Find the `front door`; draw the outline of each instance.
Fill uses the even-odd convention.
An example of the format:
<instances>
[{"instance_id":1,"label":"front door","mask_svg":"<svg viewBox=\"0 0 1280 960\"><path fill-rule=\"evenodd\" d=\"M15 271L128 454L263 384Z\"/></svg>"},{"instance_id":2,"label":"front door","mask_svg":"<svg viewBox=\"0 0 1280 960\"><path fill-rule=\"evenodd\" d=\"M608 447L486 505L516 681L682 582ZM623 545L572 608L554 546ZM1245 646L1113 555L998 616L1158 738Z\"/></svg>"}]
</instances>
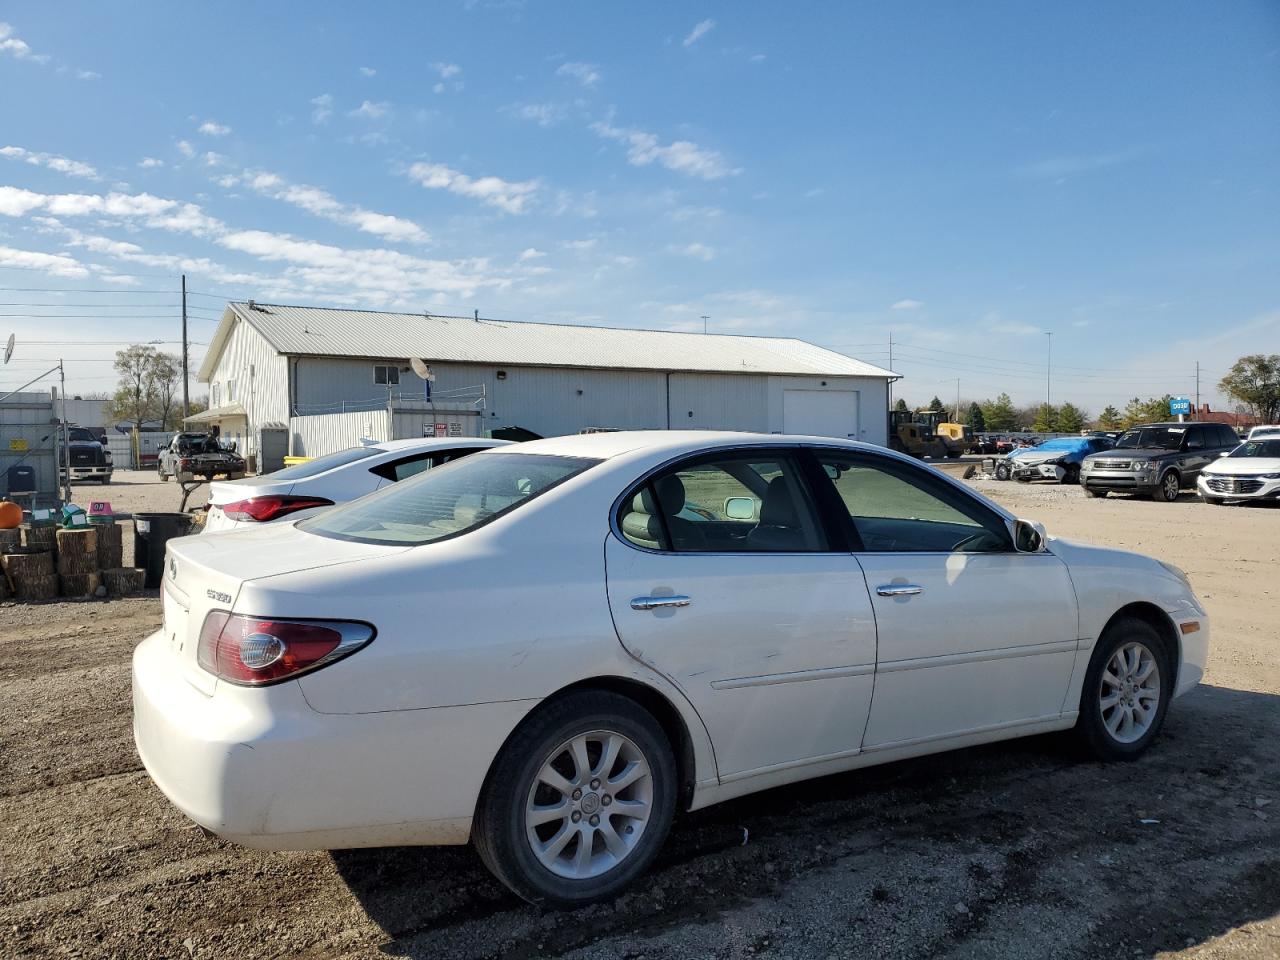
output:
<instances>
[{"instance_id":1,"label":"front door","mask_svg":"<svg viewBox=\"0 0 1280 960\"><path fill-rule=\"evenodd\" d=\"M890 747L1055 718L1061 715L1078 645L1078 617L1074 589L1065 564L1051 553L1016 553L1002 517L926 469L885 458L823 451L818 457L850 517L859 542L856 554L868 583L878 628L879 648L874 696L863 748Z\"/></svg>"},{"instance_id":2,"label":"front door","mask_svg":"<svg viewBox=\"0 0 1280 960\"><path fill-rule=\"evenodd\" d=\"M741 455L725 453L676 465L645 484L624 504L605 548L609 601L620 640L632 655L653 667L682 689L702 718L713 742L721 780L732 780L771 768L858 753L871 701L876 641L873 615L862 572L852 555L830 551L795 460L783 450L759 448Z\"/></svg>"}]
</instances>

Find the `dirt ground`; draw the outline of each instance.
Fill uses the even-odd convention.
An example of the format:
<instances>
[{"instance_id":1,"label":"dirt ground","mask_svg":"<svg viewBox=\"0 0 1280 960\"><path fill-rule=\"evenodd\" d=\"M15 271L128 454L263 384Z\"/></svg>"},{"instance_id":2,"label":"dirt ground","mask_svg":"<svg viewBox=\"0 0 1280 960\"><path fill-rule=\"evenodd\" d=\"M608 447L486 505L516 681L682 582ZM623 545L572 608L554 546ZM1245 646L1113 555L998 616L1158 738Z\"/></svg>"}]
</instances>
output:
<instances>
[{"instance_id":1,"label":"dirt ground","mask_svg":"<svg viewBox=\"0 0 1280 960\"><path fill-rule=\"evenodd\" d=\"M1213 645L1206 684L1174 705L1162 738L1142 760L1124 766L1077 762L1056 737L1035 738L886 766L773 791L681 817L652 873L616 902L567 913L542 912L521 903L490 878L470 849L394 849L308 854L264 854L208 839L164 800L141 769L130 740L129 655L135 643L160 623L156 596L114 601L0 607L0 957L608 958L769 957L1108 957L1258 958L1280 956L1280 642L1275 612L1280 568L1280 508L1209 507L1186 495L1174 505L1126 499L1085 500L1078 488L978 482L978 488L1061 536L1147 552L1186 568L1212 619ZM179 492L147 476L123 474L110 489L86 489L85 500L105 495L120 510L175 509Z\"/></svg>"}]
</instances>

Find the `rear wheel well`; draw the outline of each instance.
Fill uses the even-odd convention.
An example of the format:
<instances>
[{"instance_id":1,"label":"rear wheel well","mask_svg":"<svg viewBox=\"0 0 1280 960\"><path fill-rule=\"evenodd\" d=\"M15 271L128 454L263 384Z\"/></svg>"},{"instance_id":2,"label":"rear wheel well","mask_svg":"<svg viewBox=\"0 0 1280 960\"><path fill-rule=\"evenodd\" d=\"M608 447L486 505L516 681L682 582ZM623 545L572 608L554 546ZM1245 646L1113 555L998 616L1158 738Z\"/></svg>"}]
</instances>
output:
<instances>
[{"instance_id":1,"label":"rear wheel well","mask_svg":"<svg viewBox=\"0 0 1280 960\"><path fill-rule=\"evenodd\" d=\"M696 766L692 739L683 718L673 704L661 693L648 685L622 677L602 676L582 680L560 689L547 697L524 718L504 741L503 748L521 727L540 712L545 706L570 694L590 690L607 691L630 699L644 709L658 721L672 747L678 776L677 791L677 809L686 809L692 798L696 777ZM488 789L489 775L482 791Z\"/></svg>"},{"instance_id":2,"label":"rear wheel well","mask_svg":"<svg viewBox=\"0 0 1280 960\"><path fill-rule=\"evenodd\" d=\"M1177 630L1172 620L1160 607L1148 602L1134 602L1121 608L1113 614L1103 629L1103 634L1118 620L1128 617L1139 619L1149 624L1159 634L1166 644L1168 652L1173 661L1174 675L1172 689L1177 689L1178 675L1182 659L1181 641Z\"/></svg>"}]
</instances>

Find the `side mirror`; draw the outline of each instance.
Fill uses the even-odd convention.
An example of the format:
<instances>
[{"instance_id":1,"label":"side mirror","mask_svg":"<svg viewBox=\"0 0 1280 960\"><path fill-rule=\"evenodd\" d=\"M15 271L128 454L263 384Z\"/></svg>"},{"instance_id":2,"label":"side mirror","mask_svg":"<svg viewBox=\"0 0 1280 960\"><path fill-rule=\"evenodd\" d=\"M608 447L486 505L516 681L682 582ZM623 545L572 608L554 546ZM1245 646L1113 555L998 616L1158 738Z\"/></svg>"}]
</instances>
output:
<instances>
[{"instance_id":1,"label":"side mirror","mask_svg":"<svg viewBox=\"0 0 1280 960\"><path fill-rule=\"evenodd\" d=\"M749 497L729 497L724 501L723 513L726 518L732 520L754 520L756 513L756 501Z\"/></svg>"},{"instance_id":2,"label":"side mirror","mask_svg":"<svg viewBox=\"0 0 1280 960\"><path fill-rule=\"evenodd\" d=\"M1013 531L1015 549L1022 553L1039 553L1045 551L1047 536L1044 526L1039 523L1023 519L1019 519L1014 522Z\"/></svg>"}]
</instances>

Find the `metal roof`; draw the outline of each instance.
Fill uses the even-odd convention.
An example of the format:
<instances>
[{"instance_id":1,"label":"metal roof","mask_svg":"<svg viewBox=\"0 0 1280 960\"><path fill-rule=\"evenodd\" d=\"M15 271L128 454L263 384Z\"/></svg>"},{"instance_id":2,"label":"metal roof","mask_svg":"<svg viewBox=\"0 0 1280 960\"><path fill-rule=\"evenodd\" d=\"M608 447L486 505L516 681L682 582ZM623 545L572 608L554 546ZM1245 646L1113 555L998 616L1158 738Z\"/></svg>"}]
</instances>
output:
<instances>
[{"instance_id":1,"label":"metal roof","mask_svg":"<svg viewBox=\"0 0 1280 960\"><path fill-rule=\"evenodd\" d=\"M505 321L445 316L277 305L231 301L228 305L199 372L199 379L207 382L235 322L246 321L280 353L287 355L391 359L420 357L430 362L695 372L774 374L826 376L896 377L892 371L795 339Z\"/></svg>"}]
</instances>

